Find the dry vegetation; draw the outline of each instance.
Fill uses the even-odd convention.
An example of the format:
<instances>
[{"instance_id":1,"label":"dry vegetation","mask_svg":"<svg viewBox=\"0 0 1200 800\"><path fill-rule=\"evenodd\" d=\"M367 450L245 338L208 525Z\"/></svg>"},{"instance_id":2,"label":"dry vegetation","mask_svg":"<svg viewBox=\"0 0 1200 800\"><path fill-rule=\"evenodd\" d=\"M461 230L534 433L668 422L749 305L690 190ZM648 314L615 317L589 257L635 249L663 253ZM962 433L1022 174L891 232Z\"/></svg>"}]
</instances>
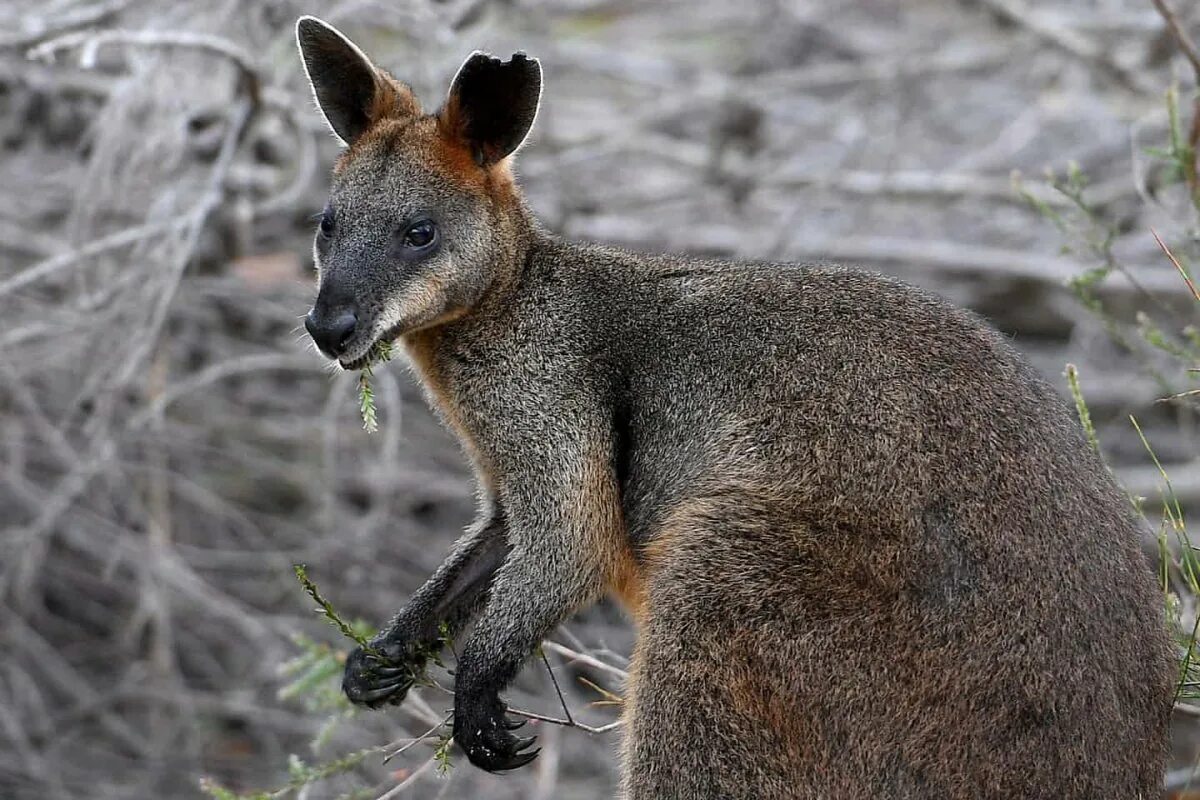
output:
<instances>
[{"instance_id":1,"label":"dry vegetation","mask_svg":"<svg viewBox=\"0 0 1200 800\"><path fill-rule=\"evenodd\" d=\"M300 562L347 619L383 620L433 568L472 510L461 460L396 362L375 370L380 432L367 436L359 418L354 375L332 374L308 348L298 324L311 300L309 237L335 147L305 91L291 36L295 16L314 12L343 27L433 106L458 62L474 48L536 53L548 73L543 115L519 166L532 202L549 226L571 236L729 256L857 262L930 286L990 317L1066 392L1064 365L1073 361L1106 457L1144 507L1179 569L1168 570L1184 629L1196 619L1196 574L1180 518L1200 507L1200 462L1195 395L1156 400L1197 388L1198 308L1150 228L1193 275L1200 258L1197 218L1195 74L1177 32L1200 34L1200 6L1180 0L1175 36L1151 0L854 0L842 3L628 2L624 0L341 2L316 6L288 1L0 0L0 277L0 798L198 798L202 775L237 792L293 785L305 796L594 798L612 796L615 737L541 722L542 755L532 768L500 779L457 766L440 778L436 727L450 704L435 684L397 711L346 718L334 701L339 634L321 621L291 571ZM570 710L584 726L611 722L607 691L616 691L631 635L617 610L604 605L578 618L545 653ZM546 665L533 664L512 696L522 709L564 717ZM1200 751L1187 710L1181 711L1173 787L1182 788ZM1133 414L1170 479L1179 504L1160 514L1161 473L1128 418ZM1174 122L1164 94L1177 83Z\"/></svg>"}]
</instances>

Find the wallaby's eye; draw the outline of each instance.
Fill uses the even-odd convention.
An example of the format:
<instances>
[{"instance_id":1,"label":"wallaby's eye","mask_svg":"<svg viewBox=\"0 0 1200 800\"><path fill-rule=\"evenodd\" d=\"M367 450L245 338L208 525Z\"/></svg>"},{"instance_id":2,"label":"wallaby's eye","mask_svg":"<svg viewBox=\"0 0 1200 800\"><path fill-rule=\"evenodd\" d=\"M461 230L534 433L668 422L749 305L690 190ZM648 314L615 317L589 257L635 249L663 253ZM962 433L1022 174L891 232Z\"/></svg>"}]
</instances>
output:
<instances>
[{"instance_id":1,"label":"wallaby's eye","mask_svg":"<svg viewBox=\"0 0 1200 800\"><path fill-rule=\"evenodd\" d=\"M393 240L392 249L394 256L407 261L413 261L425 259L433 255L440 247L440 233L437 225L430 217L420 216L411 218L396 229Z\"/></svg>"},{"instance_id":2,"label":"wallaby's eye","mask_svg":"<svg viewBox=\"0 0 1200 800\"><path fill-rule=\"evenodd\" d=\"M411 224L403 233L402 244L405 249L411 251L426 251L436 243L438 238L438 230L436 225L432 220L424 219Z\"/></svg>"},{"instance_id":3,"label":"wallaby's eye","mask_svg":"<svg viewBox=\"0 0 1200 800\"><path fill-rule=\"evenodd\" d=\"M333 234L335 223L334 211L330 205L327 205L320 216L319 228L319 232L322 237L327 239Z\"/></svg>"}]
</instances>

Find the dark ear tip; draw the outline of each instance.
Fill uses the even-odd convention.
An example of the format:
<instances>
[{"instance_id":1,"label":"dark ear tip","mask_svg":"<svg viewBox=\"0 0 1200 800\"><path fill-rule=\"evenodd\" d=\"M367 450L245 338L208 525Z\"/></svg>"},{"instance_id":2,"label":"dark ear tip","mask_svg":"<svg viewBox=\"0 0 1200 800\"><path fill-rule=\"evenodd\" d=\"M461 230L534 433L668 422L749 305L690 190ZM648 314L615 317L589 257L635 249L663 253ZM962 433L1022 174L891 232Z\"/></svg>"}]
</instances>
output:
<instances>
[{"instance_id":1,"label":"dark ear tip","mask_svg":"<svg viewBox=\"0 0 1200 800\"><path fill-rule=\"evenodd\" d=\"M505 62L490 54L480 51L475 51L465 62L464 67L468 67L473 69L485 67L490 68L494 68L503 66Z\"/></svg>"},{"instance_id":2,"label":"dark ear tip","mask_svg":"<svg viewBox=\"0 0 1200 800\"><path fill-rule=\"evenodd\" d=\"M320 19L306 14L297 19L295 30L296 39L299 43L307 45L317 45L324 41L330 41L332 37L343 38L332 26Z\"/></svg>"},{"instance_id":3,"label":"dark ear tip","mask_svg":"<svg viewBox=\"0 0 1200 800\"><path fill-rule=\"evenodd\" d=\"M467 66L474 68L484 67L496 69L509 68L509 67L528 70L540 71L540 63L538 59L530 57L523 51L514 52L508 60L506 60L477 50L467 61Z\"/></svg>"},{"instance_id":4,"label":"dark ear tip","mask_svg":"<svg viewBox=\"0 0 1200 800\"><path fill-rule=\"evenodd\" d=\"M323 28L327 27L323 22L312 16L306 15L298 18L296 24L296 31L299 36L309 36L319 31Z\"/></svg>"},{"instance_id":5,"label":"dark ear tip","mask_svg":"<svg viewBox=\"0 0 1200 800\"><path fill-rule=\"evenodd\" d=\"M540 62L537 58L531 57L523 51L519 51L512 54L509 63L516 66L535 72L540 72L541 68Z\"/></svg>"}]
</instances>

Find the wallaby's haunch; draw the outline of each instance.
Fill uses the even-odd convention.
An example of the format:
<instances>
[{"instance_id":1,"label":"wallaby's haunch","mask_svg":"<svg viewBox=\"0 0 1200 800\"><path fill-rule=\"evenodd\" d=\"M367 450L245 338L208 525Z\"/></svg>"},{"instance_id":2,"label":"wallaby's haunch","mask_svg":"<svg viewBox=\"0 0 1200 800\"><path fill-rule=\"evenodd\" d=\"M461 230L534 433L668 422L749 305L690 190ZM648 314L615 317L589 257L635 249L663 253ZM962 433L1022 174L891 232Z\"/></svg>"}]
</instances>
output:
<instances>
[{"instance_id":1,"label":"wallaby's haunch","mask_svg":"<svg viewBox=\"0 0 1200 800\"><path fill-rule=\"evenodd\" d=\"M315 247L321 285L306 326L322 351L354 370L380 339L400 339L434 407L461 442L478 476L481 514L440 568L374 641L391 665L358 651L348 658L343 687L352 701L371 706L399 702L444 622L455 632L478 615L457 664L453 732L472 763L495 772L521 767L537 753L512 733L500 695L544 637L573 612L610 592L622 598L639 627L625 710L623 793L633 800L724 798L1148 798L1158 795L1171 697L1170 655L1163 611L1139 543L1139 522L1058 395L986 323L932 295L878 275L832 268L643 255L558 240L537 226L513 181L510 160L532 126L540 98L541 66L520 53L505 62L476 53L461 67L439 112L427 116L409 88L381 71L334 28L308 16L298 22L299 47L320 108L347 148L338 161Z\"/></svg>"}]
</instances>

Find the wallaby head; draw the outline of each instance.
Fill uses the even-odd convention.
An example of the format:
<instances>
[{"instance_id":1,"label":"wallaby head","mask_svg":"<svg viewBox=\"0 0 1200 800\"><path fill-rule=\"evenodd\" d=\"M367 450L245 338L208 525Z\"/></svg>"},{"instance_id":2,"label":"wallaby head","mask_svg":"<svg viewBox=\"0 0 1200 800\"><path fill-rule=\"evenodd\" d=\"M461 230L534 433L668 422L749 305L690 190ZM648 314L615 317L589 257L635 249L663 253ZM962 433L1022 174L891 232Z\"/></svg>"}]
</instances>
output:
<instances>
[{"instance_id":1,"label":"wallaby head","mask_svg":"<svg viewBox=\"0 0 1200 800\"><path fill-rule=\"evenodd\" d=\"M348 147L335 165L329 202L322 213L314 247L320 290L305 325L320 349L348 369L363 365L374 343L454 319L470 310L490 289L516 271L529 221L512 179L510 161L533 125L541 94L541 69L538 61L518 52L505 62L476 51L458 70L442 108L426 115L411 89L374 65L360 49L334 28L313 17L302 17L297 24L297 41L316 101L334 133Z\"/></svg>"}]
</instances>

